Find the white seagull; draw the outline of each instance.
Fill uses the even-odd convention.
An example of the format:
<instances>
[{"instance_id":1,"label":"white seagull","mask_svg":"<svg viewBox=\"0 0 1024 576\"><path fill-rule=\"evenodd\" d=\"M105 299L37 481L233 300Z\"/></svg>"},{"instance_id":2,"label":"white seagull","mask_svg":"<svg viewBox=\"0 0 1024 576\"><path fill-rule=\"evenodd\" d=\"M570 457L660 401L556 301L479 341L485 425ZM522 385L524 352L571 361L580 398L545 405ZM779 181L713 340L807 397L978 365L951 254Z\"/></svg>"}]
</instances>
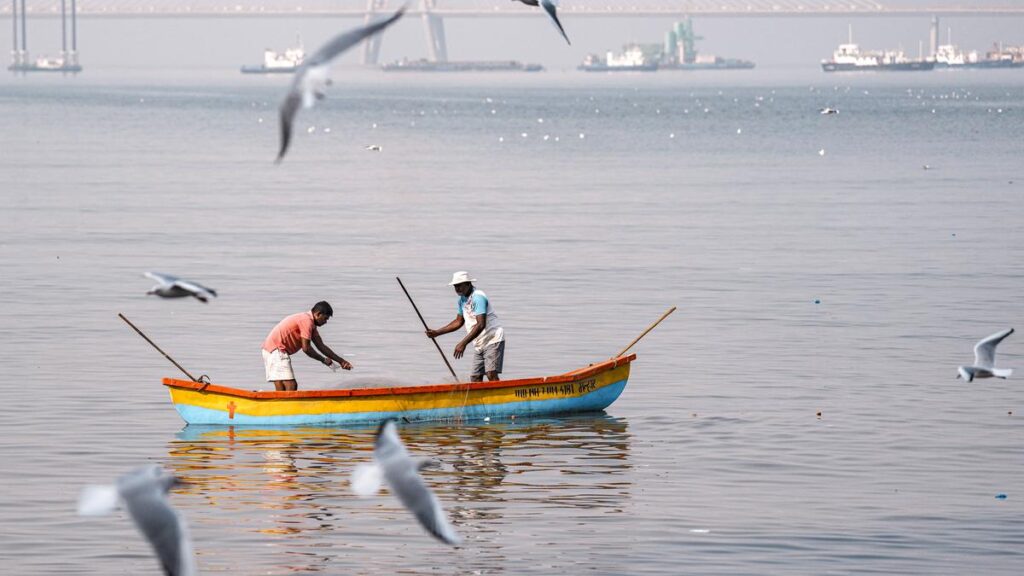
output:
<instances>
[{"instance_id":1,"label":"white seagull","mask_svg":"<svg viewBox=\"0 0 1024 576\"><path fill-rule=\"evenodd\" d=\"M558 0L514 0L530 6L538 6L542 7L567 43L571 46L571 43L566 34L557 16L557 10Z\"/></svg>"},{"instance_id":2,"label":"white seagull","mask_svg":"<svg viewBox=\"0 0 1024 576\"><path fill-rule=\"evenodd\" d=\"M119 478L116 485L103 486L91 485L82 490L78 505L78 514L84 516L98 516L110 513L123 501L136 525L152 546L160 561L165 574L172 576L190 576L198 573L186 523L181 515L171 507L165 496L172 487L181 483L174 475L166 473L160 466L154 464L137 469Z\"/></svg>"},{"instance_id":3,"label":"white seagull","mask_svg":"<svg viewBox=\"0 0 1024 576\"><path fill-rule=\"evenodd\" d=\"M157 295L163 298L168 298L193 297L207 304L209 296L216 297L217 295L216 291L196 283L169 275L151 271L144 273L144 276L159 282L145 294L150 295Z\"/></svg>"},{"instance_id":4,"label":"white seagull","mask_svg":"<svg viewBox=\"0 0 1024 576\"><path fill-rule=\"evenodd\" d=\"M323 87L329 84L327 76L330 61L358 43L382 31L403 16L407 7L404 6L387 19L340 34L322 46L295 71L293 80L288 93L280 107L281 146L276 161L281 162L289 146L294 119L300 108L311 108L317 100L324 98Z\"/></svg>"},{"instance_id":5,"label":"white seagull","mask_svg":"<svg viewBox=\"0 0 1024 576\"><path fill-rule=\"evenodd\" d=\"M1005 379L1012 375L1013 369L999 369L995 367L995 354L996 348L1001 341L1013 333L1015 329L1012 328L993 334L983 339L976 344L974 349L975 355L975 361L973 366L958 366L958 378L963 378L966 382L971 382L976 378L988 378L995 377Z\"/></svg>"},{"instance_id":6,"label":"white seagull","mask_svg":"<svg viewBox=\"0 0 1024 576\"><path fill-rule=\"evenodd\" d=\"M837 114L840 112L836 109L828 107L824 108L820 108L819 113L822 115L830 115Z\"/></svg>"},{"instance_id":7,"label":"white seagull","mask_svg":"<svg viewBox=\"0 0 1024 576\"><path fill-rule=\"evenodd\" d=\"M418 471L425 468L436 466L438 462L430 460L414 460L407 452L397 432L395 420L390 418L381 423L376 433L374 451L375 464L360 464L352 474L351 487L356 494L363 497L373 495L381 488L382 480L386 480L393 494L412 512L423 527L436 538L450 545L457 546L462 541L448 521L437 497L424 482Z\"/></svg>"}]
</instances>

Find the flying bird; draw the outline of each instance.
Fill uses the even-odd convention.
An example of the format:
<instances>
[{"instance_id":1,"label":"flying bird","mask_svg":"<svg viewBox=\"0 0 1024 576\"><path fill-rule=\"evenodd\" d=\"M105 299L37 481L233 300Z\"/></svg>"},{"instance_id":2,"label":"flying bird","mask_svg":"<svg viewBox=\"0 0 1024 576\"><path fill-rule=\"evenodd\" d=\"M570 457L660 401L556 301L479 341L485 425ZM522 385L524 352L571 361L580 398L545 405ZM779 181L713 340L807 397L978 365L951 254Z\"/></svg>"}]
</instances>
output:
<instances>
[{"instance_id":1,"label":"flying bird","mask_svg":"<svg viewBox=\"0 0 1024 576\"><path fill-rule=\"evenodd\" d=\"M438 466L435 460L414 460L407 452L398 434L395 419L389 418L380 424L375 437L374 464L362 464L353 472L351 484L353 491L360 496L368 496L376 493L381 488L382 480L386 481L392 492L415 516L422 526L432 535L439 540L453 546L460 545L461 539L448 521L438 499L419 475L419 470Z\"/></svg>"},{"instance_id":2,"label":"flying bird","mask_svg":"<svg viewBox=\"0 0 1024 576\"><path fill-rule=\"evenodd\" d=\"M839 110L830 107L820 108L819 113L822 115L831 115L838 114Z\"/></svg>"},{"instance_id":3,"label":"flying bird","mask_svg":"<svg viewBox=\"0 0 1024 576\"><path fill-rule=\"evenodd\" d=\"M165 574L172 576L191 576L198 573L186 523L181 515L171 507L165 496L171 488L182 483L174 476L155 464L136 469L119 478L116 485L104 486L90 485L82 490L78 505L78 514L82 516L98 516L110 513L121 503L125 505L136 525L152 546L160 561Z\"/></svg>"},{"instance_id":4,"label":"flying bird","mask_svg":"<svg viewBox=\"0 0 1024 576\"><path fill-rule=\"evenodd\" d=\"M999 369L995 367L995 351L999 343L1014 332L1012 328L993 334L979 341L974 347L975 361L973 366L958 366L958 378L962 378L967 382L971 382L976 378L988 378L995 377L1006 379L1012 374L1013 369Z\"/></svg>"},{"instance_id":5,"label":"flying bird","mask_svg":"<svg viewBox=\"0 0 1024 576\"><path fill-rule=\"evenodd\" d=\"M196 283L169 275L151 271L144 273L144 276L159 282L145 294L150 295L154 294L164 298L194 297L207 304L209 296L216 297L217 295L216 291Z\"/></svg>"},{"instance_id":6,"label":"flying bird","mask_svg":"<svg viewBox=\"0 0 1024 576\"><path fill-rule=\"evenodd\" d=\"M276 162L280 163L288 149L295 117L300 108L311 108L316 101L325 97L322 89L330 83L327 77L328 65L331 60L360 42L382 31L403 16L407 7L403 6L391 16L384 20L340 34L322 46L309 58L302 63L295 72L289 91L280 107L281 144Z\"/></svg>"},{"instance_id":7,"label":"flying bird","mask_svg":"<svg viewBox=\"0 0 1024 576\"><path fill-rule=\"evenodd\" d=\"M571 43L558 18L557 11L558 0L514 0L530 6L538 6L542 7L567 43L571 46Z\"/></svg>"}]
</instances>

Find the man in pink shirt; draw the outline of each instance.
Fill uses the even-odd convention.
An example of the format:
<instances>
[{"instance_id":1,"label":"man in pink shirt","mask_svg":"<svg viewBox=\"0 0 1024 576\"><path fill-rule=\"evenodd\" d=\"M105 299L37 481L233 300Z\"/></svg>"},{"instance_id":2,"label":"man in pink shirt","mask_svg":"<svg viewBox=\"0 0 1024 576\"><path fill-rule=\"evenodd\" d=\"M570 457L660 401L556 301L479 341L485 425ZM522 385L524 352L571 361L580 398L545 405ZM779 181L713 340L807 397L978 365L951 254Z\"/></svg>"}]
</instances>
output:
<instances>
[{"instance_id":1,"label":"man in pink shirt","mask_svg":"<svg viewBox=\"0 0 1024 576\"><path fill-rule=\"evenodd\" d=\"M290 315L278 323L268 335L262 347L267 381L273 382L277 391L297 391L297 383L291 365L291 356L301 349L308 356L330 367L335 360L342 369L350 370L353 365L336 354L321 340L317 327L324 325L333 316L333 310L327 302L321 301L314 305L311 311ZM323 354L323 357L314 350L313 346Z\"/></svg>"}]
</instances>

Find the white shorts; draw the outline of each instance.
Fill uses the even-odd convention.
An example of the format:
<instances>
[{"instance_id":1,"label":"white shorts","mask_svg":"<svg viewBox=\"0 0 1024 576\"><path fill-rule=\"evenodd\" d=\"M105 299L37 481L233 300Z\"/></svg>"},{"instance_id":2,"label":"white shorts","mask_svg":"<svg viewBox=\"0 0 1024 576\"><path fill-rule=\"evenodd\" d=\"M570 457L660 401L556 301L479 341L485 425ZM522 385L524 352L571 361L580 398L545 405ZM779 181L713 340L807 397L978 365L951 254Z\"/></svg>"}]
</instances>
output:
<instances>
[{"instance_id":1,"label":"white shorts","mask_svg":"<svg viewBox=\"0 0 1024 576\"><path fill-rule=\"evenodd\" d=\"M294 380L295 378L292 368L290 355L280 350L274 350L272 353L262 349L267 381L270 382L284 380Z\"/></svg>"}]
</instances>

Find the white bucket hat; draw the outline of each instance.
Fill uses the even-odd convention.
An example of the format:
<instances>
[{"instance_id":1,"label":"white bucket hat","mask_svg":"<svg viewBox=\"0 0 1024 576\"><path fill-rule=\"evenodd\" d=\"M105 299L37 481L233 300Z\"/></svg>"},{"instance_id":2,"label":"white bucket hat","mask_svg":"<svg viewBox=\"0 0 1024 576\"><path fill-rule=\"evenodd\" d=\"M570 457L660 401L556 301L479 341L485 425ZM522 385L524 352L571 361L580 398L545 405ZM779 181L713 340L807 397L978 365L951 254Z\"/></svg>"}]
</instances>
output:
<instances>
[{"instance_id":1,"label":"white bucket hat","mask_svg":"<svg viewBox=\"0 0 1024 576\"><path fill-rule=\"evenodd\" d=\"M466 271L458 271L453 274L452 280L449 284L450 286L454 286L458 284L469 282L474 282L477 280L475 278L471 278L469 273Z\"/></svg>"}]
</instances>

